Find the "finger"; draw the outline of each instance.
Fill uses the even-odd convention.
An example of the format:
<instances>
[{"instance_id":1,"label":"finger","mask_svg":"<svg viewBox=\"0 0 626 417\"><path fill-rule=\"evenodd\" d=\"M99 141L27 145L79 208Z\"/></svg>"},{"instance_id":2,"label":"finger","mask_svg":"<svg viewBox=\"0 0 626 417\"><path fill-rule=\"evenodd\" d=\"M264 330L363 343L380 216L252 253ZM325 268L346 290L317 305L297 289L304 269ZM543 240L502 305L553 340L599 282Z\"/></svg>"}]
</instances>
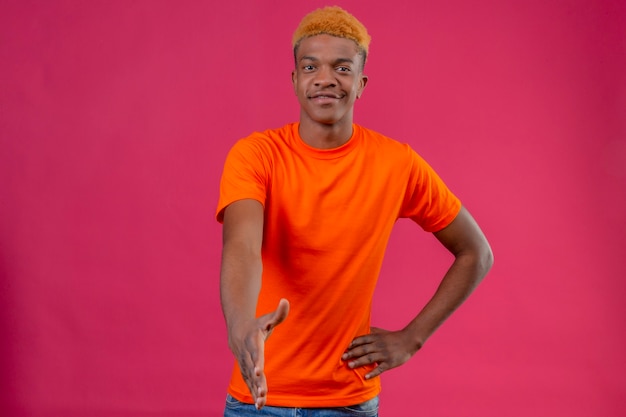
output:
<instances>
[{"instance_id":1,"label":"finger","mask_svg":"<svg viewBox=\"0 0 626 417\"><path fill-rule=\"evenodd\" d=\"M267 386L265 376L264 374L259 374L259 385L256 391L256 396L254 396L255 407L259 410L266 404L267 394Z\"/></svg>"},{"instance_id":2,"label":"finger","mask_svg":"<svg viewBox=\"0 0 626 417\"><path fill-rule=\"evenodd\" d=\"M368 354L374 352L374 347L373 343L368 343L366 344L356 345L349 348L342 356L342 360L347 360L353 358L357 358Z\"/></svg>"},{"instance_id":3,"label":"finger","mask_svg":"<svg viewBox=\"0 0 626 417\"><path fill-rule=\"evenodd\" d=\"M249 369L249 380L248 387L250 391L257 409L261 409L266 404L267 388L267 384L264 372L264 353L265 341L275 326L283 322L289 313L289 302L285 299L281 299L276 310L259 318L259 322L260 328L264 330L257 333L258 334L249 341L248 349L251 359L251 366Z\"/></svg>"},{"instance_id":4,"label":"finger","mask_svg":"<svg viewBox=\"0 0 626 417\"><path fill-rule=\"evenodd\" d=\"M372 343L375 339L376 338L369 334L367 335L362 335L357 337L353 339L348 347L348 350L350 350L360 346L365 345Z\"/></svg>"},{"instance_id":5,"label":"finger","mask_svg":"<svg viewBox=\"0 0 626 417\"><path fill-rule=\"evenodd\" d=\"M257 347L256 354L254 358L254 369L253 373L254 381L254 391L252 391L255 407L259 410L266 404L267 390L268 392L266 377L264 373L264 350L265 344L263 335L258 332L257 341Z\"/></svg>"},{"instance_id":6,"label":"finger","mask_svg":"<svg viewBox=\"0 0 626 417\"><path fill-rule=\"evenodd\" d=\"M259 332L257 335L255 342L255 349L252 353L253 369L253 376L255 383L255 388L262 390L262 392L266 392L264 369L264 351L265 343L263 335Z\"/></svg>"},{"instance_id":7,"label":"finger","mask_svg":"<svg viewBox=\"0 0 626 417\"><path fill-rule=\"evenodd\" d=\"M350 347L355 346L361 344L371 343L371 341L375 339L378 335L389 333L389 331L380 328L374 327L370 327L370 333L356 337L351 343Z\"/></svg>"},{"instance_id":8,"label":"finger","mask_svg":"<svg viewBox=\"0 0 626 417\"><path fill-rule=\"evenodd\" d=\"M255 365L252 355L249 350L241 351L237 356L238 361L240 370L243 377L248 384L253 380L253 376Z\"/></svg>"},{"instance_id":9,"label":"finger","mask_svg":"<svg viewBox=\"0 0 626 417\"><path fill-rule=\"evenodd\" d=\"M359 356L365 353L368 353L376 349L379 344L384 337L380 334L369 334L360 336L352 340L346 351L344 355L346 358L355 357Z\"/></svg>"},{"instance_id":10,"label":"finger","mask_svg":"<svg viewBox=\"0 0 626 417\"><path fill-rule=\"evenodd\" d=\"M385 364L380 364L377 366L371 371L367 374L365 376L365 380L370 379L378 376L382 374L386 369L387 368L383 365Z\"/></svg>"},{"instance_id":11,"label":"finger","mask_svg":"<svg viewBox=\"0 0 626 417\"><path fill-rule=\"evenodd\" d=\"M245 349L240 356L240 367L242 375L255 402L260 394L265 395L267 389L264 371L264 336L261 331L257 331L254 335L250 335L245 342Z\"/></svg>"},{"instance_id":12,"label":"finger","mask_svg":"<svg viewBox=\"0 0 626 417\"><path fill-rule=\"evenodd\" d=\"M239 364L240 369L242 377L246 384L250 393L256 402L256 393L258 393L258 383L256 375L256 368L253 360L251 356L246 352L245 357L240 357Z\"/></svg>"},{"instance_id":13,"label":"finger","mask_svg":"<svg viewBox=\"0 0 626 417\"><path fill-rule=\"evenodd\" d=\"M379 353L369 353L359 357L355 359L348 362L348 367L352 369L358 368L363 366L367 366L381 362L383 362L385 359L383 355Z\"/></svg>"},{"instance_id":14,"label":"finger","mask_svg":"<svg viewBox=\"0 0 626 417\"><path fill-rule=\"evenodd\" d=\"M281 299L275 311L262 317L262 318L267 320L263 327L268 333L272 331L274 327L275 327L282 323L287 317L290 309L290 305L287 299Z\"/></svg>"},{"instance_id":15,"label":"finger","mask_svg":"<svg viewBox=\"0 0 626 417\"><path fill-rule=\"evenodd\" d=\"M258 318L260 328L265 332L265 339L267 340L273 331L276 326L277 326L285 320L289 312L289 302L285 299L281 299L276 310L270 313L264 315Z\"/></svg>"}]
</instances>

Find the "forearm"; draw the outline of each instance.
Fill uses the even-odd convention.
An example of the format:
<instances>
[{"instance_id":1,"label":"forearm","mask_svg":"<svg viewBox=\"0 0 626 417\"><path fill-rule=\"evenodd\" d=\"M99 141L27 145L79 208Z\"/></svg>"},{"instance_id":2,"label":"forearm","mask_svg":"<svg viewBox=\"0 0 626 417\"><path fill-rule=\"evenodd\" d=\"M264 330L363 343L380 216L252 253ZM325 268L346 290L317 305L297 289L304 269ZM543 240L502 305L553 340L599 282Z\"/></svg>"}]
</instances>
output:
<instances>
[{"instance_id":1,"label":"forearm","mask_svg":"<svg viewBox=\"0 0 626 417\"><path fill-rule=\"evenodd\" d=\"M416 352L435 331L468 297L488 272L492 264L492 255L490 249L487 247L480 251L475 253L457 255L454 262L443 278L435 294L419 313L404 329L413 343Z\"/></svg>"},{"instance_id":2,"label":"forearm","mask_svg":"<svg viewBox=\"0 0 626 417\"><path fill-rule=\"evenodd\" d=\"M402 331L392 332L372 327L370 334L357 337L352 341L342 359L348 361L349 368L354 368L369 365L376 363L376 367L365 375L366 380L375 377L388 370L401 365L410 359L422 346L430 336L462 303L471 293L485 275L491 265L491 252L487 244L477 251L458 251L454 262L446 274L435 294L418 315Z\"/></svg>"},{"instance_id":3,"label":"forearm","mask_svg":"<svg viewBox=\"0 0 626 417\"><path fill-rule=\"evenodd\" d=\"M255 317L257 302L261 286L262 262L261 258L263 226L263 207L258 201L245 199L234 202L225 208L224 213L223 242L222 262L220 280L220 287L221 303L228 330L229 342L232 341L232 331L241 323L251 322Z\"/></svg>"},{"instance_id":4,"label":"forearm","mask_svg":"<svg viewBox=\"0 0 626 417\"><path fill-rule=\"evenodd\" d=\"M220 284L221 302L228 329L228 340L229 346L237 361L243 378L247 385L256 407L260 409L266 404L267 386L264 370L264 345L265 341L274 328L282 322L288 316L289 304L287 300L281 300L278 305L276 311L256 317L256 308L262 280L262 262L258 240L249 241L225 238L224 244Z\"/></svg>"},{"instance_id":5,"label":"forearm","mask_svg":"<svg viewBox=\"0 0 626 417\"><path fill-rule=\"evenodd\" d=\"M225 243L223 248L220 287L221 303L230 339L232 330L240 323L253 320L256 315L257 302L261 286L262 264L260 254L241 243Z\"/></svg>"}]
</instances>

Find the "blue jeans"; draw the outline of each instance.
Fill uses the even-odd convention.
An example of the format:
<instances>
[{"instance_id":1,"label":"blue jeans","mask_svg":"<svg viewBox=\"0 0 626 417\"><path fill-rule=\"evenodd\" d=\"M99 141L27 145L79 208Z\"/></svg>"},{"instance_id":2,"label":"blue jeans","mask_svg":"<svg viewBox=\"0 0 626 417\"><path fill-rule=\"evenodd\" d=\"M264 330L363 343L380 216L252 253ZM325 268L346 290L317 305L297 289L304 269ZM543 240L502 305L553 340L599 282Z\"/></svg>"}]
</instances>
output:
<instances>
[{"instance_id":1,"label":"blue jeans","mask_svg":"<svg viewBox=\"0 0 626 417\"><path fill-rule=\"evenodd\" d=\"M227 394L224 417L258 417L262 416L271 417L352 417L356 416L365 417L378 417L378 396L368 401L352 406L332 408L293 408L266 406L257 411L254 405L241 402Z\"/></svg>"}]
</instances>

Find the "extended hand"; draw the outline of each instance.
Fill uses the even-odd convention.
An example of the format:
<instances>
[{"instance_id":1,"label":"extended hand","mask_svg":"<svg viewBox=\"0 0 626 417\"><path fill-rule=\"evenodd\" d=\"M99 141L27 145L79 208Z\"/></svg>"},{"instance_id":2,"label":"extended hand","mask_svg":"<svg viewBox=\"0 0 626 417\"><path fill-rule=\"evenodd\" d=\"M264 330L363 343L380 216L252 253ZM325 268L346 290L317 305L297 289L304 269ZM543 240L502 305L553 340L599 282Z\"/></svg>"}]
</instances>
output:
<instances>
[{"instance_id":1,"label":"extended hand","mask_svg":"<svg viewBox=\"0 0 626 417\"><path fill-rule=\"evenodd\" d=\"M375 377L388 370L401 365L408 361L419 348L415 344L403 331L392 332L377 328L371 327L371 334L357 337L352 341L347 350L342 357L344 361L349 360L348 365L350 369L373 364L378 364L372 371L365 375L366 380Z\"/></svg>"},{"instance_id":2,"label":"extended hand","mask_svg":"<svg viewBox=\"0 0 626 417\"><path fill-rule=\"evenodd\" d=\"M289 310L289 302L285 299L281 299L276 310L249 322L241 325L234 331L230 339L230 347L238 361L241 372L253 398L257 409L261 409L266 404L267 388L267 384L264 372L264 350L265 342L275 327L284 321L288 314Z\"/></svg>"}]
</instances>

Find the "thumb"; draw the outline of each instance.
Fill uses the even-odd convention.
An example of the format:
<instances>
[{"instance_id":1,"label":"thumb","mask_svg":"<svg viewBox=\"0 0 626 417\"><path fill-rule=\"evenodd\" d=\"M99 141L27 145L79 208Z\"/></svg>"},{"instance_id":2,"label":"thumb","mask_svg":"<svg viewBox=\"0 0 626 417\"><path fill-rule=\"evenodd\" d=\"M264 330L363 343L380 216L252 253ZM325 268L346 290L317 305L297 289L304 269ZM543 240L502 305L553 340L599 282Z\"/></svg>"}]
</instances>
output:
<instances>
[{"instance_id":1,"label":"thumb","mask_svg":"<svg viewBox=\"0 0 626 417\"><path fill-rule=\"evenodd\" d=\"M263 327L268 333L266 337L269 337L269 335L276 326L280 324L285 320L289 313L290 305L288 299L281 299L275 311L267 314L261 318L266 320Z\"/></svg>"}]
</instances>

